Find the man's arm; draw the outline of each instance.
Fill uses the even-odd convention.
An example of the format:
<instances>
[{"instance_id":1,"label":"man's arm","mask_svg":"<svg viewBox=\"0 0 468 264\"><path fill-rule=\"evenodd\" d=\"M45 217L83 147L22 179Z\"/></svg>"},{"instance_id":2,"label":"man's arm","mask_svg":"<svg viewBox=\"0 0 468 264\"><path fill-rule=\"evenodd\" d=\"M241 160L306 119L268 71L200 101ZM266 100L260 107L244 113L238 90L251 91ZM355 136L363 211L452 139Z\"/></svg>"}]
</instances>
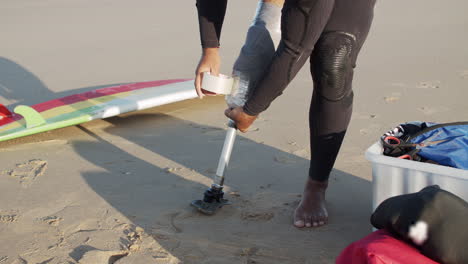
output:
<instances>
[{"instance_id":1,"label":"man's arm","mask_svg":"<svg viewBox=\"0 0 468 264\"><path fill-rule=\"evenodd\" d=\"M203 98L204 94L202 91L202 83L201 83L203 72L209 72L215 75L219 75L220 61L220 57L218 51L220 44L220 36L226 10L227 0L197 0L196 4L198 12L200 33L201 43L203 50L202 56L196 70L195 87L199 98Z\"/></svg>"},{"instance_id":2,"label":"man's arm","mask_svg":"<svg viewBox=\"0 0 468 264\"><path fill-rule=\"evenodd\" d=\"M219 47L220 36L226 10L227 4L227 0L197 0L196 4L198 12L199 24L201 43L203 48L215 48Z\"/></svg>"}]
</instances>

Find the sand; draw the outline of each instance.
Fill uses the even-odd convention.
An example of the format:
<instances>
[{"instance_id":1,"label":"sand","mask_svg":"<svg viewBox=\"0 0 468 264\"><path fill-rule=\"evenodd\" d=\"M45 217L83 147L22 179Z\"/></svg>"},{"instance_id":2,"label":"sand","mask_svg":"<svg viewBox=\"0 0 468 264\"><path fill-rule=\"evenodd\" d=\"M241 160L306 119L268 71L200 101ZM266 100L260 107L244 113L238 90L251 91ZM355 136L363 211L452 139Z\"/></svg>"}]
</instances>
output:
<instances>
[{"instance_id":1,"label":"sand","mask_svg":"<svg viewBox=\"0 0 468 264\"><path fill-rule=\"evenodd\" d=\"M286 91L254 125L252 131L237 138L226 180L226 194L233 203L212 216L201 215L188 206L191 200L200 198L211 182L222 146L226 119L223 115L225 103L222 97L191 100L0 143L0 257L0 264L117 263L332 263L345 246L371 232L370 222L372 186L370 163L364 159L364 151L384 132L400 122L416 120L440 122L467 120L468 66L467 2L458 0L446 5L436 0L394 1L378 1L372 30L359 59L355 82L355 103L353 119L330 181L328 200L330 223L325 227L301 230L292 227L292 213L299 200L306 177L309 156L307 114L312 88L307 65ZM0 103L11 106L38 103L51 99L114 84L140 81L192 77L200 54L197 23L193 1L115 1L3 0L0 4L0 51ZM222 72L229 73L238 52L256 5L256 1L230 1L222 38Z\"/></svg>"}]
</instances>

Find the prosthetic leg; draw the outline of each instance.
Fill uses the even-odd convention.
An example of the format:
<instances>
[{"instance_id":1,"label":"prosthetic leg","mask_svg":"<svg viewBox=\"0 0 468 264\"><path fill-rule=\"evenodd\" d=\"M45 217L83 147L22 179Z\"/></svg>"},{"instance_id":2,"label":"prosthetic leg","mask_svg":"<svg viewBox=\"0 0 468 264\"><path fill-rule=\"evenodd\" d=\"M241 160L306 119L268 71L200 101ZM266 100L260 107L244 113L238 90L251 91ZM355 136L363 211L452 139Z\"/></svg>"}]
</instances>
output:
<instances>
[{"instance_id":1,"label":"prosthetic leg","mask_svg":"<svg viewBox=\"0 0 468 264\"><path fill-rule=\"evenodd\" d=\"M229 203L227 199L224 199L224 195L223 188L225 171L226 171L230 158L236 135L237 130L234 123L231 119L228 124L228 128L222 151L219 161L217 170L212 183L211 187L205 191L204 196L202 200L197 200L193 201L191 205L198 209L201 212L205 214L210 215L214 214L216 210Z\"/></svg>"},{"instance_id":2,"label":"prosthetic leg","mask_svg":"<svg viewBox=\"0 0 468 264\"><path fill-rule=\"evenodd\" d=\"M267 67L273 56L279 41L281 33L280 29L281 11L281 7L275 5L270 3L261 2L259 2L254 20L248 31L245 43L233 68L233 73L235 80L231 94L227 95L226 99L228 106L232 108L244 105L252 89L262 76L263 72ZM211 215L223 206L229 204L228 200L224 198L223 186L225 177L225 173L228 165L235 140L237 130L234 121L229 120L227 132L217 169L211 187L205 192L202 200L195 200L190 204L204 214Z\"/></svg>"}]
</instances>

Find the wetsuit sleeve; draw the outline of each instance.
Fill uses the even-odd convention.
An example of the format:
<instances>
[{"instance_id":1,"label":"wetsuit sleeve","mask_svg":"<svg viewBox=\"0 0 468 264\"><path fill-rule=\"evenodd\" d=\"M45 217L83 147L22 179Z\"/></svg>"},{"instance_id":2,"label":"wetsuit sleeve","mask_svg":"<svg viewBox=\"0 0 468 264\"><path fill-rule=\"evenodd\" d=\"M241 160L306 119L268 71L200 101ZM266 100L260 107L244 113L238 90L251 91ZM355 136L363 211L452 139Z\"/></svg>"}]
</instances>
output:
<instances>
[{"instance_id":1,"label":"wetsuit sleeve","mask_svg":"<svg viewBox=\"0 0 468 264\"><path fill-rule=\"evenodd\" d=\"M227 4L227 0L197 0L196 5L198 12L199 27L200 31L201 44L203 48L208 48L219 47L220 36L226 10Z\"/></svg>"}]
</instances>

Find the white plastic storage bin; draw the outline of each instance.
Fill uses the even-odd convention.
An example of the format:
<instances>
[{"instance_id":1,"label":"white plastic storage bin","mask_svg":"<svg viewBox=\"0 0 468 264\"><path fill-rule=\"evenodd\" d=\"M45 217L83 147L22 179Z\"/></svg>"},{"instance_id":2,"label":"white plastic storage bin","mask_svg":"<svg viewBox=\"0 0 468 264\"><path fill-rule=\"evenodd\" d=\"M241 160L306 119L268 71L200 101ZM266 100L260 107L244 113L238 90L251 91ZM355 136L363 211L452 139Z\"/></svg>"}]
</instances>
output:
<instances>
[{"instance_id":1,"label":"white plastic storage bin","mask_svg":"<svg viewBox=\"0 0 468 264\"><path fill-rule=\"evenodd\" d=\"M430 185L438 185L443 189L453 193L468 202L468 170L463 170L450 167L408 160L400 159L383 155L383 147L379 141L367 149L365 156L372 164L373 190L373 211L383 201L390 197L419 191L423 188Z\"/></svg>"}]
</instances>

